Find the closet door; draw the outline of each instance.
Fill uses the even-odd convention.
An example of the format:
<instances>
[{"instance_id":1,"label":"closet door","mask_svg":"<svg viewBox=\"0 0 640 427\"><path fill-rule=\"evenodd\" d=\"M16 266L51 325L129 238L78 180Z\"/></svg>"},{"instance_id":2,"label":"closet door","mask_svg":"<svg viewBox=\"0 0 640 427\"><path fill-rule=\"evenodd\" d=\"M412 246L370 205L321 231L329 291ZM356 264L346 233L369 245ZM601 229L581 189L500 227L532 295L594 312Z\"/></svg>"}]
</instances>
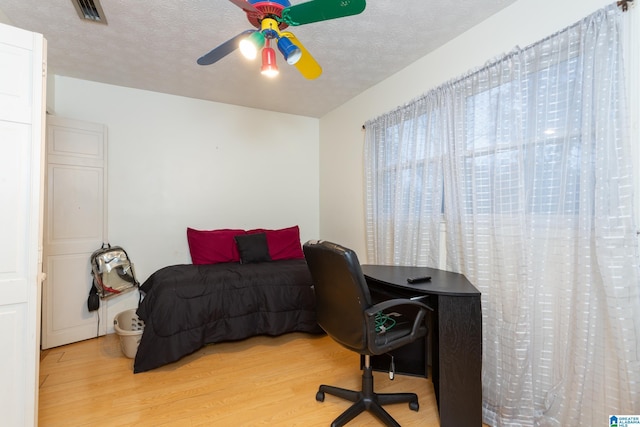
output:
<instances>
[{"instance_id":1,"label":"closet door","mask_svg":"<svg viewBox=\"0 0 640 427\"><path fill-rule=\"evenodd\" d=\"M106 168L107 138L105 125L47 116L47 176L45 213L44 266L47 279L44 285L43 300L43 325L42 348L46 349L106 334L106 304L102 302L98 311L88 312L87 299L91 286L90 255L107 239L106 232Z\"/></svg>"},{"instance_id":2,"label":"closet door","mask_svg":"<svg viewBox=\"0 0 640 427\"><path fill-rule=\"evenodd\" d=\"M0 385L0 424L4 426L32 426L37 424L37 403L38 393L40 302L42 247L42 205L44 101L45 43L43 36L0 23Z\"/></svg>"}]
</instances>

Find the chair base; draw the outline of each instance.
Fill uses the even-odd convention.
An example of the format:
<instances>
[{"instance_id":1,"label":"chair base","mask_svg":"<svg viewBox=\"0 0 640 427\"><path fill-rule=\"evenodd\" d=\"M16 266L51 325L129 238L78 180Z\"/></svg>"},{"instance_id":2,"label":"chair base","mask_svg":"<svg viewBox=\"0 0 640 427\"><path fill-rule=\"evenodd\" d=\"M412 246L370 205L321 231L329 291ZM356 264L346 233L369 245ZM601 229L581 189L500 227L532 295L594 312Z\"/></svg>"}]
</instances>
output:
<instances>
[{"instance_id":1,"label":"chair base","mask_svg":"<svg viewBox=\"0 0 640 427\"><path fill-rule=\"evenodd\" d=\"M316 400L322 402L326 393L327 393L355 403L345 411L332 422L331 427L338 427L343 426L364 411L369 411L388 427L400 427L400 424L395 421L387 411L383 409L382 405L400 403L409 403L410 410L419 411L419 405L416 393L390 393L378 394L373 391L373 378L372 369L367 362L363 370L361 391L355 391L327 385L321 385L316 395Z\"/></svg>"}]
</instances>

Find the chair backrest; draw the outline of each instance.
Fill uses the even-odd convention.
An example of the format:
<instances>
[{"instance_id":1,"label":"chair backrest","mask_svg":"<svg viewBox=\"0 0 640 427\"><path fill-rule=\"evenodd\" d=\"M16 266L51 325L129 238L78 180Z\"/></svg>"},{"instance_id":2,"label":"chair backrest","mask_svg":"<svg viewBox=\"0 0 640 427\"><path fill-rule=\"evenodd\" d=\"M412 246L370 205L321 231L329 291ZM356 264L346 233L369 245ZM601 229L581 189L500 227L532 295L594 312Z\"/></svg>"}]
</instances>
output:
<instances>
[{"instance_id":1,"label":"chair backrest","mask_svg":"<svg viewBox=\"0 0 640 427\"><path fill-rule=\"evenodd\" d=\"M364 311L372 305L368 287L355 251L327 241L314 242L309 241L302 246L313 281L316 299L316 308L317 322L327 334L340 344L351 350L361 353L367 349L367 335Z\"/></svg>"}]
</instances>

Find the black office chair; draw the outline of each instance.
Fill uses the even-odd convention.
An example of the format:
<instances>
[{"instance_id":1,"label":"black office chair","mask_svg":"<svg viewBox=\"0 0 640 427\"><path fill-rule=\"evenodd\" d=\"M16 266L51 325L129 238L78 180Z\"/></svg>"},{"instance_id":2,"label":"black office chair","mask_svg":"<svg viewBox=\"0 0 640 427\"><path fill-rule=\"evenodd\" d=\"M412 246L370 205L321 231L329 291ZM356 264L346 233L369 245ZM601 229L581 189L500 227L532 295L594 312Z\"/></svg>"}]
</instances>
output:
<instances>
[{"instance_id":1,"label":"black office chair","mask_svg":"<svg viewBox=\"0 0 640 427\"><path fill-rule=\"evenodd\" d=\"M321 384L315 398L322 403L326 392L355 403L332 422L331 427L343 426L363 411L369 411L388 426L400 426L381 405L397 403L409 403L409 408L418 412L419 406L417 395L413 393L378 394L374 392L372 370L369 356L383 354L410 343L425 336L427 332L425 316L430 308L424 304L410 299L394 299L372 304L370 293L355 252L337 244L325 241L309 241L302 246L312 276L316 298L317 321L330 337L346 348L364 356L364 362L361 391L354 391ZM416 314L406 322L398 321L393 328L378 328L376 318L384 311L399 306L414 306Z\"/></svg>"}]
</instances>

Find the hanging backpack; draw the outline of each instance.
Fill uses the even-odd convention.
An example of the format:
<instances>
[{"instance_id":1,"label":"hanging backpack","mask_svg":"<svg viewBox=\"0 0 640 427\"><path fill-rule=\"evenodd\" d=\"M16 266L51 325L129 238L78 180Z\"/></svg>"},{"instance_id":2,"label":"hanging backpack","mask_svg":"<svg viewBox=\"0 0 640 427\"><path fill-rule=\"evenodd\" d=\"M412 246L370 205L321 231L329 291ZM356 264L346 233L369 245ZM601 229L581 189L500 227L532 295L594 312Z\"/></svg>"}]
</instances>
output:
<instances>
[{"instance_id":1,"label":"hanging backpack","mask_svg":"<svg viewBox=\"0 0 640 427\"><path fill-rule=\"evenodd\" d=\"M119 246L113 246L104 242L101 248L93 252L90 259L91 266L92 284L87 304L90 312L99 309L99 300L120 294L139 286L139 283L135 277L133 266L125 250Z\"/></svg>"}]
</instances>

